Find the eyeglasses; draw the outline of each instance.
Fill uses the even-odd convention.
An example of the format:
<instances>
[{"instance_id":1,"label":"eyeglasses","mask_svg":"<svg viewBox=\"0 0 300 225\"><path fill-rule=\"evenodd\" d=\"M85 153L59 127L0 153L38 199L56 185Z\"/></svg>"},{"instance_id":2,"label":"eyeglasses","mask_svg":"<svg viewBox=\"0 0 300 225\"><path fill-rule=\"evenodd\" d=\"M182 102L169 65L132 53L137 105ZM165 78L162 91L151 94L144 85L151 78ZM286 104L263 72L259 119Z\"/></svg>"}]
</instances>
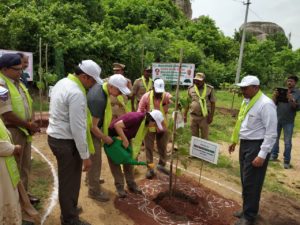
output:
<instances>
[{"instance_id":1,"label":"eyeglasses","mask_svg":"<svg viewBox=\"0 0 300 225\"><path fill-rule=\"evenodd\" d=\"M23 71L23 68L22 68L8 67L10 68L8 69L12 69L16 71Z\"/></svg>"}]
</instances>

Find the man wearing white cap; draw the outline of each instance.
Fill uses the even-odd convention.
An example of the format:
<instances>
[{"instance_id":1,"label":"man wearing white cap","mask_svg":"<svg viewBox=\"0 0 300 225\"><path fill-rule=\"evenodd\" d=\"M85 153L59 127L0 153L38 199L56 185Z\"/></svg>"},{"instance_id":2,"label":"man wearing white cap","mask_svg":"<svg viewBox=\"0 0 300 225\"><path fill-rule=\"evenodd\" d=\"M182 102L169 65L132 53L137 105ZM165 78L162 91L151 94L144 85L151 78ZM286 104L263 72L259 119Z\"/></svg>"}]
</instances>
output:
<instances>
[{"instance_id":1,"label":"man wearing white cap","mask_svg":"<svg viewBox=\"0 0 300 225\"><path fill-rule=\"evenodd\" d=\"M111 96L111 102L113 110L113 119L115 119L124 114L130 111L130 108L128 104L129 103L129 99L131 99L132 89L132 83L130 79L125 76L125 65L120 63L113 63L113 73L122 75L127 81L127 86L130 91L130 94L128 95L123 94L116 97L115 96Z\"/></svg>"},{"instance_id":2,"label":"man wearing white cap","mask_svg":"<svg viewBox=\"0 0 300 225\"><path fill-rule=\"evenodd\" d=\"M153 90L145 93L142 97L139 104L138 112L148 112L154 110L152 109L160 110L164 117L164 129L162 130L155 127L150 127L144 141L145 146L146 150L146 158L148 163L153 163L153 155L154 143L156 139L159 156L159 162L157 166L157 169L164 173L168 174L170 172L165 168L166 162L166 154L168 139L168 129L167 131L168 123L167 115L168 113L168 107L171 102L171 93L165 92L165 88L164 81L159 78L154 81ZM146 174L146 178L151 179L153 178L155 174L153 169L149 169Z\"/></svg>"},{"instance_id":3,"label":"man wearing white cap","mask_svg":"<svg viewBox=\"0 0 300 225\"><path fill-rule=\"evenodd\" d=\"M101 169L101 145L100 140L107 144L111 144L112 140L109 135L108 129L112 121L117 118L114 111L116 110L112 102L112 98L116 98L122 94L127 96L131 93L127 85L127 80L122 74L114 74L108 78L107 82L102 85L96 85L88 92L88 105L93 117L93 125L92 132L94 136L94 141L96 149L96 155L91 157L93 163L90 172L88 172L89 196L90 197L99 201L108 201L108 195L99 189L99 181ZM124 190L124 176L121 169L121 166L115 164L108 158L110 168L115 181L115 184L119 197L126 197L126 193ZM133 170L131 165L124 165L123 167L127 184L131 189L135 189L136 187L133 176Z\"/></svg>"},{"instance_id":4,"label":"man wearing white cap","mask_svg":"<svg viewBox=\"0 0 300 225\"><path fill-rule=\"evenodd\" d=\"M49 125L47 130L48 138L48 143L57 160L59 184L59 201L61 209L61 224L64 225L74 224L79 225L88 225L89 223L80 220L78 214L79 212L77 207L81 180L81 171L88 171L91 166L90 154L95 152L90 131L92 124L92 119L89 111L87 107L86 90L90 88L96 83L101 83L100 75L101 69L98 64L91 60L83 60L75 69L75 74L69 74L68 77L57 82L52 91L50 98Z\"/></svg>"},{"instance_id":5,"label":"man wearing white cap","mask_svg":"<svg viewBox=\"0 0 300 225\"><path fill-rule=\"evenodd\" d=\"M259 86L260 82L256 76L248 75L242 79L241 83L236 84L239 86L244 97L239 113L237 121L231 138L232 143L229 147L229 153L234 152L236 144L240 141L239 157L242 188L243 206L242 210L234 213L234 216L240 218L234 225L253 225L258 213L260 197L263 184L271 151L277 136L277 120L276 107L272 100L262 93Z\"/></svg>"},{"instance_id":6,"label":"man wearing white cap","mask_svg":"<svg viewBox=\"0 0 300 225\"><path fill-rule=\"evenodd\" d=\"M209 129L209 124L211 124L213 120L214 115L216 98L214 92L214 87L210 85L205 82L205 73L197 73L193 80L194 84L188 88L188 97L189 105L185 110L184 117L184 121L187 122L187 114L190 110L190 125L192 136L199 137L199 130L201 130L201 138L208 139Z\"/></svg>"}]
</instances>

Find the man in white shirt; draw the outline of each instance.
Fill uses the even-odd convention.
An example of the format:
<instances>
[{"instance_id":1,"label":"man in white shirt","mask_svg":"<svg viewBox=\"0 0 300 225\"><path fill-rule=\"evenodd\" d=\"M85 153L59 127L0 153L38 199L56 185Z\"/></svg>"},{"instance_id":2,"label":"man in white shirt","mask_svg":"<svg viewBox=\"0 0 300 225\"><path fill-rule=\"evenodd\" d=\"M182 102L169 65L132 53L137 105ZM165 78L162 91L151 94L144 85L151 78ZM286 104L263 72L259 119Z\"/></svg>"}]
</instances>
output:
<instances>
[{"instance_id":1,"label":"man in white shirt","mask_svg":"<svg viewBox=\"0 0 300 225\"><path fill-rule=\"evenodd\" d=\"M241 83L236 84L240 87L244 98L232 137L232 143L229 147L229 153L233 152L237 143L240 139L240 146L239 155L241 179L242 187L243 207L242 211L235 212L234 216L240 218L234 225L252 225L257 217L259 206L260 196L264 180L271 151L277 136L277 120L276 107L272 100L262 93L259 88L260 83L257 77L249 75L242 79Z\"/></svg>"},{"instance_id":2,"label":"man in white shirt","mask_svg":"<svg viewBox=\"0 0 300 225\"><path fill-rule=\"evenodd\" d=\"M91 88L96 82L101 83L100 75L101 69L98 64L91 60L83 60L75 69L75 75L69 73L68 77L58 81L52 90L50 102L50 110L49 125L47 130L48 138L48 142L51 149L57 160L59 184L59 199L61 210L61 225L89 225L89 223L79 220L78 211L77 207L81 180L81 170L88 171L91 166L90 151L92 152L94 147L89 138L90 134L90 130L89 115L87 109L86 89Z\"/></svg>"}]
</instances>

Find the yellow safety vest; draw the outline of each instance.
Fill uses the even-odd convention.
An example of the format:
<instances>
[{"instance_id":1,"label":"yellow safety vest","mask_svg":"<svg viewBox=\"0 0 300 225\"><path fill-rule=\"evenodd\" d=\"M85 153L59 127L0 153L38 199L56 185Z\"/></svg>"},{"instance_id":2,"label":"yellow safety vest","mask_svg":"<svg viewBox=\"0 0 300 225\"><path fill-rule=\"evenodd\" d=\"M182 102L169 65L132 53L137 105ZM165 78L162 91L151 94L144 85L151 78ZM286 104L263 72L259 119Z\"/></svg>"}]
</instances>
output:
<instances>
[{"instance_id":1,"label":"yellow safety vest","mask_svg":"<svg viewBox=\"0 0 300 225\"><path fill-rule=\"evenodd\" d=\"M13 186L15 189L20 180L20 175L19 173L17 164L13 155L12 156L8 156L4 157L5 159L6 166ZM0 140L5 141L12 143L11 138L9 134L9 132L6 128L2 120L0 118ZM0 172L1 174L1 170Z\"/></svg>"},{"instance_id":2,"label":"yellow safety vest","mask_svg":"<svg viewBox=\"0 0 300 225\"><path fill-rule=\"evenodd\" d=\"M20 118L24 120L26 115L25 112L25 108L24 106L22 97L17 88L11 81L10 79L5 76L1 73L0 72L0 77L5 81L7 86L10 93L11 101L12 105L12 109L15 114ZM28 103L29 109L29 116L31 119L32 115L32 102L33 102L27 89L23 84L24 83L20 82L20 86L21 88L24 92ZM27 140L30 141L32 140L32 136L29 134L28 130L22 127L17 127L27 136Z\"/></svg>"},{"instance_id":3,"label":"yellow safety vest","mask_svg":"<svg viewBox=\"0 0 300 225\"><path fill-rule=\"evenodd\" d=\"M86 138L88 146L88 149L91 154L94 154L95 152L95 150L93 142L91 133L92 123L92 117L90 111L87 106L86 111L87 112L86 119L87 128L86 131ZM80 81L76 76L72 74L68 74L68 79L69 79L76 83L84 95L86 96L86 91L84 87Z\"/></svg>"}]
</instances>

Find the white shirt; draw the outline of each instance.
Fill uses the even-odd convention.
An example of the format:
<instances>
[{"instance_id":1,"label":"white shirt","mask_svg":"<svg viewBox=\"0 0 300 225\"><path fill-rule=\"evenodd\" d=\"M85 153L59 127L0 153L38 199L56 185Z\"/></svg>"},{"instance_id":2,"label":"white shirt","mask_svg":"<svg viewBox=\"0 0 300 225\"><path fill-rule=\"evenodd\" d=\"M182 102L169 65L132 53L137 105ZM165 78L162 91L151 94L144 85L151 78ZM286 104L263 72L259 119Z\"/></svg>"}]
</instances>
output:
<instances>
[{"instance_id":1,"label":"white shirt","mask_svg":"<svg viewBox=\"0 0 300 225\"><path fill-rule=\"evenodd\" d=\"M262 95L248 112L246 116L241 125L240 134L240 139L249 140L263 140L258 156L265 159L268 153L270 153L276 140L277 134L277 118L276 107L273 101L265 95L263 93ZM249 99L244 99L244 101L249 102Z\"/></svg>"},{"instance_id":2,"label":"white shirt","mask_svg":"<svg viewBox=\"0 0 300 225\"><path fill-rule=\"evenodd\" d=\"M86 120L86 113L87 103L86 96L82 92L76 83L67 78L65 78L57 82L57 83L53 88L50 96L49 125L47 129L47 134L54 138L59 139L73 139L75 142L77 148L82 159L86 159L89 158L89 154L87 142L86 137L86 131L87 127Z\"/></svg>"}]
</instances>

